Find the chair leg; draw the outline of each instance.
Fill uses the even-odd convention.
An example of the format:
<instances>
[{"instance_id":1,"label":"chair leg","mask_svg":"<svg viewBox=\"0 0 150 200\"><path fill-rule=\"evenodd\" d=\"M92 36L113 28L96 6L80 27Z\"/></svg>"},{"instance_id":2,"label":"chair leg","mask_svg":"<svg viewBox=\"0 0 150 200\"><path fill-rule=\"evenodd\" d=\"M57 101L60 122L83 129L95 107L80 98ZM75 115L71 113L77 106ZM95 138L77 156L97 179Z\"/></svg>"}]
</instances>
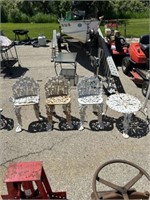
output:
<instances>
[{"instance_id":1,"label":"chair leg","mask_svg":"<svg viewBox=\"0 0 150 200\"><path fill-rule=\"evenodd\" d=\"M16 127L16 131L17 133L22 131L22 125L21 112L21 107L17 106L13 109L15 109L15 113L17 118L18 124L17 129Z\"/></svg>"},{"instance_id":2,"label":"chair leg","mask_svg":"<svg viewBox=\"0 0 150 200\"><path fill-rule=\"evenodd\" d=\"M104 125L102 119L103 107L103 103L96 105L98 110L98 116L99 128L102 129L104 128Z\"/></svg>"},{"instance_id":3,"label":"chair leg","mask_svg":"<svg viewBox=\"0 0 150 200\"><path fill-rule=\"evenodd\" d=\"M42 120L41 116L40 118L39 104L38 102L38 104L34 104L33 106L35 113L35 115L38 120Z\"/></svg>"},{"instance_id":4,"label":"chair leg","mask_svg":"<svg viewBox=\"0 0 150 200\"><path fill-rule=\"evenodd\" d=\"M80 120L80 124L79 129L80 131L84 129L84 124L85 114L87 106L87 105L80 104L79 107Z\"/></svg>"},{"instance_id":5,"label":"chair leg","mask_svg":"<svg viewBox=\"0 0 150 200\"><path fill-rule=\"evenodd\" d=\"M93 107L93 112L98 113L98 110L97 105L94 104Z\"/></svg>"},{"instance_id":6,"label":"chair leg","mask_svg":"<svg viewBox=\"0 0 150 200\"><path fill-rule=\"evenodd\" d=\"M54 105L46 105L46 110L48 121L47 127L47 131L52 131L52 118L55 107Z\"/></svg>"},{"instance_id":7,"label":"chair leg","mask_svg":"<svg viewBox=\"0 0 150 200\"><path fill-rule=\"evenodd\" d=\"M65 111L67 123L70 129L74 128L73 127L71 117L71 103L67 103L69 104L63 105L63 110Z\"/></svg>"}]
</instances>

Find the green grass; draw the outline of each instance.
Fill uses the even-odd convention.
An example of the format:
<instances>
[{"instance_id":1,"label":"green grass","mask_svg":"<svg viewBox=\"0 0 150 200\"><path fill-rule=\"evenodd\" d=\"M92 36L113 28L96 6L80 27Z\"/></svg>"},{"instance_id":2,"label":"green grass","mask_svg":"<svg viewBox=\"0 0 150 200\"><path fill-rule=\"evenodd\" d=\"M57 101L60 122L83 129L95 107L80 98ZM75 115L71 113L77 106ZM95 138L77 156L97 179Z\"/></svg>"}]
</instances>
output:
<instances>
[{"instance_id":1,"label":"green grass","mask_svg":"<svg viewBox=\"0 0 150 200\"><path fill-rule=\"evenodd\" d=\"M30 38L36 38L41 34L45 35L47 39L52 39L52 33L55 28L58 32L59 30L59 24L57 23L2 23L1 25L1 29L4 33L9 39L14 40L14 34L13 30L18 29L22 29L29 30L28 34ZM23 37L22 35L21 37Z\"/></svg>"},{"instance_id":2,"label":"green grass","mask_svg":"<svg viewBox=\"0 0 150 200\"><path fill-rule=\"evenodd\" d=\"M12 40L14 40L14 34L12 30L17 29L25 29L29 30L29 32L28 34L30 38L36 38L40 35L38 34L43 34L45 35L47 39L52 39L52 33L53 29L57 29L55 30L59 31L59 24L57 23L2 23L1 25L1 29L7 37L11 39ZM127 19L126 32L126 37L139 37L139 36L144 34L148 34L150 29L149 24L149 19L129 19L128 21ZM124 26L120 26L119 29L122 35L124 35ZM104 34L104 26L101 26L102 31Z\"/></svg>"},{"instance_id":3,"label":"green grass","mask_svg":"<svg viewBox=\"0 0 150 200\"><path fill-rule=\"evenodd\" d=\"M150 28L149 23L149 19L145 18L147 19L128 19L126 23L126 37L139 37L144 34L149 34ZM119 26L119 30L123 36L124 35L125 35L124 25L120 25L122 26ZM101 27L103 34L104 32L104 27Z\"/></svg>"},{"instance_id":4,"label":"green grass","mask_svg":"<svg viewBox=\"0 0 150 200\"><path fill-rule=\"evenodd\" d=\"M130 19L127 25L127 35L133 37L139 37L141 35L145 34L149 34L150 28L149 23L149 19Z\"/></svg>"}]
</instances>

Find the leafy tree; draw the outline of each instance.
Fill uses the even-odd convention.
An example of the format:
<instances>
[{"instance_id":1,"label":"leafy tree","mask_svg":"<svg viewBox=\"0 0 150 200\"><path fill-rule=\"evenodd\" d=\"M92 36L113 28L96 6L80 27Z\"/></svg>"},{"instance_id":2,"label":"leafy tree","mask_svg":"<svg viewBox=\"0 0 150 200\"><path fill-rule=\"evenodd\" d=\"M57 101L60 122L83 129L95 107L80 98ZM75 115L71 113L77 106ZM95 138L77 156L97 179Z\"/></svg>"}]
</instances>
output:
<instances>
[{"instance_id":1,"label":"leafy tree","mask_svg":"<svg viewBox=\"0 0 150 200\"><path fill-rule=\"evenodd\" d=\"M145 6L145 2L139 0L135 0L129 1L130 0L125 1L119 0L113 0L108 2L110 3L113 10L113 13L117 16L115 17L122 18L126 15L127 12L130 13L131 17L132 15L132 13L136 12L140 12L138 13L146 11L147 7Z\"/></svg>"},{"instance_id":2,"label":"leafy tree","mask_svg":"<svg viewBox=\"0 0 150 200\"><path fill-rule=\"evenodd\" d=\"M1 12L2 10L1 15L1 21L3 22L7 22L5 21L10 19L9 16L10 16L12 11L15 9L17 9L17 6L18 0L13 0L15 1L9 0L1 0Z\"/></svg>"},{"instance_id":3,"label":"leafy tree","mask_svg":"<svg viewBox=\"0 0 150 200\"><path fill-rule=\"evenodd\" d=\"M20 12L18 8L14 8L9 10L8 21L15 23L15 22L18 23L21 21L20 17L21 19L20 14Z\"/></svg>"},{"instance_id":4,"label":"leafy tree","mask_svg":"<svg viewBox=\"0 0 150 200\"><path fill-rule=\"evenodd\" d=\"M28 16L32 16L34 11L33 4L33 2L31 1L22 1L18 2L18 7L20 11L26 14L28 14Z\"/></svg>"},{"instance_id":5,"label":"leafy tree","mask_svg":"<svg viewBox=\"0 0 150 200\"><path fill-rule=\"evenodd\" d=\"M65 17L66 11L69 11L71 9L72 1L70 0L62 0L58 3L60 3L58 6L58 11L61 15L61 16Z\"/></svg>"},{"instance_id":6,"label":"leafy tree","mask_svg":"<svg viewBox=\"0 0 150 200\"><path fill-rule=\"evenodd\" d=\"M148 0L144 1L145 0L131 0L133 1L127 0L126 1L120 0L112 0L104 1L106 0L100 1L96 0L90 1L86 1L64 0L58 1L42 0L38 1L34 0L1 0L1 22L14 21L20 22L23 21L27 21L39 13L43 20L46 16L50 15L52 16L57 15L57 17L61 17L61 14L64 18L65 17L65 13L71 9L77 8L79 10L84 10L86 11L86 15L90 17L97 17L103 15L105 19L116 18L129 18L134 17L136 13L138 18L143 16L149 17L150 4ZM43 13L43 17L42 17L42 13Z\"/></svg>"},{"instance_id":7,"label":"leafy tree","mask_svg":"<svg viewBox=\"0 0 150 200\"><path fill-rule=\"evenodd\" d=\"M97 14L99 16L105 15L104 16L105 19L113 18L114 16L112 6L109 1L97 1L95 2L95 6L96 6L98 11Z\"/></svg>"},{"instance_id":8,"label":"leafy tree","mask_svg":"<svg viewBox=\"0 0 150 200\"><path fill-rule=\"evenodd\" d=\"M7 22L8 21L8 17L5 9L3 5L1 8L1 22Z\"/></svg>"}]
</instances>

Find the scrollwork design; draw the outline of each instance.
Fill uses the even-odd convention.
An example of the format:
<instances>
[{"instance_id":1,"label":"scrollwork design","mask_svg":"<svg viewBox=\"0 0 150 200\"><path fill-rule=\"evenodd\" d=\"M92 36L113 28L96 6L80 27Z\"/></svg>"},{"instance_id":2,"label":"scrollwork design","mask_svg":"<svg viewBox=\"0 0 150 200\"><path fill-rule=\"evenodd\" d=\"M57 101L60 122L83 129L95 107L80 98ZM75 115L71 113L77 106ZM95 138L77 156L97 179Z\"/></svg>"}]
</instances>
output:
<instances>
[{"instance_id":1,"label":"scrollwork design","mask_svg":"<svg viewBox=\"0 0 150 200\"><path fill-rule=\"evenodd\" d=\"M15 83L12 87L13 95L15 99L23 97L31 96L35 96L39 95L39 85L33 78L27 77L20 77Z\"/></svg>"}]
</instances>

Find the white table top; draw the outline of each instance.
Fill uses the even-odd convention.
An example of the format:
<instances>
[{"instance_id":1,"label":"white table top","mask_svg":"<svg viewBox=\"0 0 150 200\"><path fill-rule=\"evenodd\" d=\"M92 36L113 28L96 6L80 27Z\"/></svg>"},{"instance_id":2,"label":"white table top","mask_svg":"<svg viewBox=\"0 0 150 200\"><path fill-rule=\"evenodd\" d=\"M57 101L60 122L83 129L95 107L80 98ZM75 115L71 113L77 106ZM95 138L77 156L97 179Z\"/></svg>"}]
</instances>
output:
<instances>
[{"instance_id":1,"label":"white table top","mask_svg":"<svg viewBox=\"0 0 150 200\"><path fill-rule=\"evenodd\" d=\"M108 98L106 102L109 107L114 110L121 113L125 113L128 114L133 113L138 111L142 106L141 102L135 97L131 95L122 93L118 94L114 94L108 97Z\"/></svg>"}]
</instances>

